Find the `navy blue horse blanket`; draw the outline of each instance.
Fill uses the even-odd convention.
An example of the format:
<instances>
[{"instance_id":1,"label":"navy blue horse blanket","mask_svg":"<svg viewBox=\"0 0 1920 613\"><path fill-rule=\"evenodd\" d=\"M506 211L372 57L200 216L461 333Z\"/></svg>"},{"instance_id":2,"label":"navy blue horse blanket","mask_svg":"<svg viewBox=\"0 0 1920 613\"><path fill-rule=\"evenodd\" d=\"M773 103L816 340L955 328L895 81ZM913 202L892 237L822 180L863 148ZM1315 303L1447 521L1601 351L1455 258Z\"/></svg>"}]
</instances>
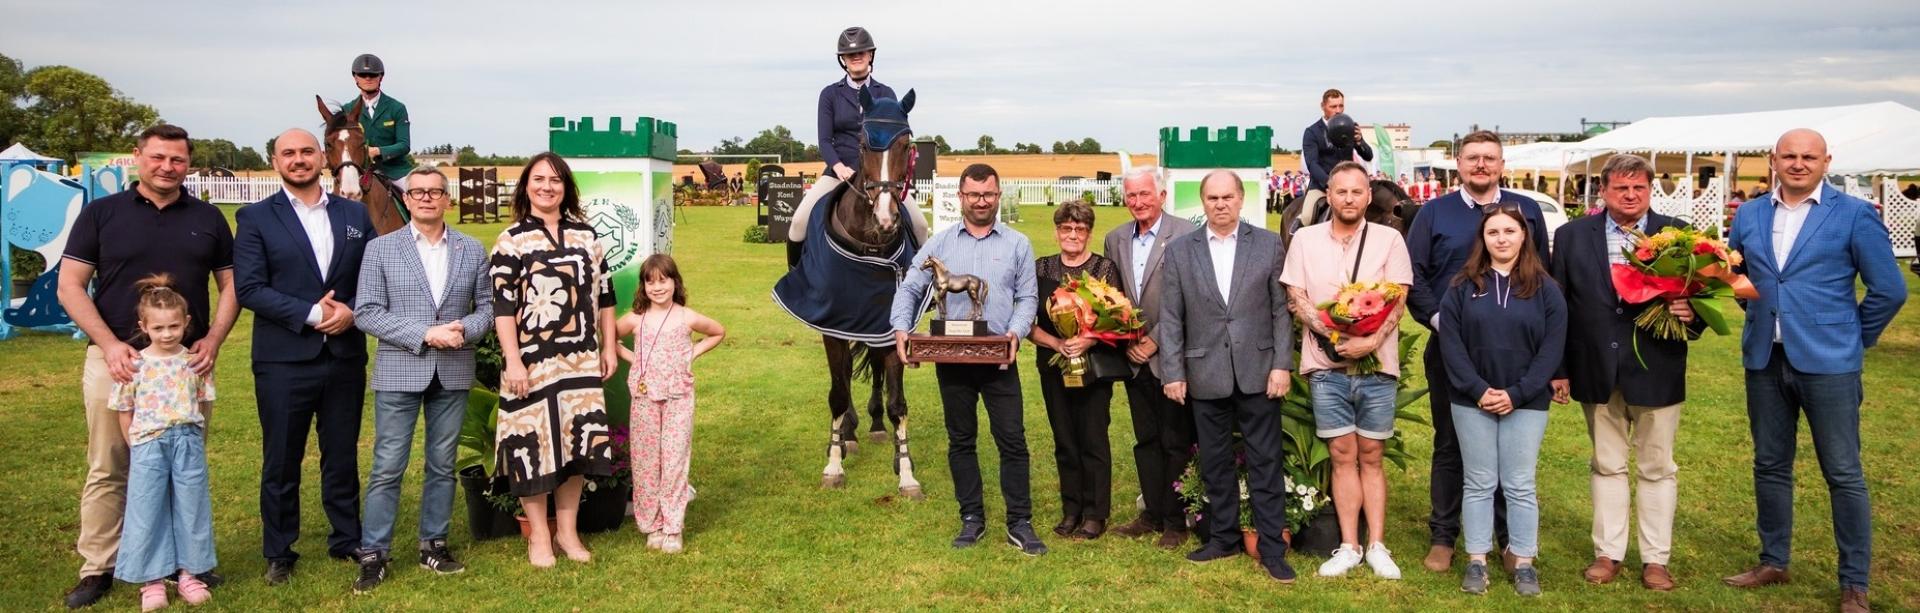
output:
<instances>
[{"instance_id":1,"label":"navy blue horse blanket","mask_svg":"<svg viewBox=\"0 0 1920 613\"><path fill-rule=\"evenodd\" d=\"M828 230L834 204L838 199L836 193L818 200L809 218L799 263L777 282L772 291L773 302L798 320L826 336L878 346L891 346L894 342L889 318L894 294L901 278L911 265L917 248L911 233L904 230L905 214L919 214L901 203L897 218L903 226L902 238L889 253L882 257L867 256L836 241Z\"/></svg>"}]
</instances>

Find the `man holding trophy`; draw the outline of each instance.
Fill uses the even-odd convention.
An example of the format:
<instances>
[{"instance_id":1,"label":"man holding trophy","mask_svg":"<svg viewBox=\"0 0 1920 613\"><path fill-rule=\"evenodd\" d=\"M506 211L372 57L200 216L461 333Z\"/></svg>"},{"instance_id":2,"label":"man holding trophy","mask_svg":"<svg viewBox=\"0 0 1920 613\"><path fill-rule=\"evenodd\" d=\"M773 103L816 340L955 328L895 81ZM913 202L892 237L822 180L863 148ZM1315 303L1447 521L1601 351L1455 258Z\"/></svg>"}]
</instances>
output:
<instances>
[{"instance_id":1,"label":"man holding trophy","mask_svg":"<svg viewBox=\"0 0 1920 613\"><path fill-rule=\"evenodd\" d=\"M1032 528L1028 454L1023 423L1023 400L1017 370L1011 366L1020 339L1029 335L1039 305L1032 247L1023 234L997 223L1001 192L996 170L984 164L972 164L961 173L959 194L963 210L962 222L937 230L916 256L894 295L891 311L896 350L909 365L921 360L935 362L949 443L949 463L963 526L952 543L957 549L974 545L985 535L985 510L975 444L978 431L976 402L984 404L1000 460L1000 483L1006 509L1006 543L1033 557L1048 551ZM932 336L909 335L931 300L939 306ZM947 292L965 293L969 300L947 301Z\"/></svg>"}]
</instances>

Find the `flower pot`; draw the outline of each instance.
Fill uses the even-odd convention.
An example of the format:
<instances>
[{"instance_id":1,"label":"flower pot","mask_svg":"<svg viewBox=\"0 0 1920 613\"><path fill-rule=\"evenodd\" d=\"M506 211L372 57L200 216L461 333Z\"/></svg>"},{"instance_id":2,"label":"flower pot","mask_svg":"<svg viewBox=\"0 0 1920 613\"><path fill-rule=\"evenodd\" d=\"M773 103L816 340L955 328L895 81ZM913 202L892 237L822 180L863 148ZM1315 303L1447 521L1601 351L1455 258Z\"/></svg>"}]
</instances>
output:
<instances>
[{"instance_id":1,"label":"flower pot","mask_svg":"<svg viewBox=\"0 0 1920 613\"><path fill-rule=\"evenodd\" d=\"M1243 528L1242 532L1244 548L1247 554L1257 562L1261 559L1258 546L1259 536L1257 531L1249 528Z\"/></svg>"},{"instance_id":2,"label":"flower pot","mask_svg":"<svg viewBox=\"0 0 1920 613\"><path fill-rule=\"evenodd\" d=\"M1330 506L1317 515L1304 526L1299 534L1293 535L1291 544L1293 549L1311 555L1323 557L1327 556L1341 545L1340 529L1337 517Z\"/></svg>"},{"instance_id":3,"label":"flower pot","mask_svg":"<svg viewBox=\"0 0 1920 613\"><path fill-rule=\"evenodd\" d=\"M523 540L530 539L532 532L532 528L530 520L523 515L515 515L513 519L517 520L519 532ZM557 522L550 517L547 523L548 532L551 535L557 532Z\"/></svg>"},{"instance_id":4,"label":"flower pot","mask_svg":"<svg viewBox=\"0 0 1920 613\"><path fill-rule=\"evenodd\" d=\"M481 466L471 466L460 471L457 476L463 490L467 509L468 523L473 538L477 541L489 540L509 536L515 532L513 514L496 509L486 498L493 489L494 481L486 475Z\"/></svg>"},{"instance_id":5,"label":"flower pot","mask_svg":"<svg viewBox=\"0 0 1920 613\"><path fill-rule=\"evenodd\" d=\"M600 486L596 490L583 492L577 516L577 527L580 532L592 533L613 531L619 528L624 522L627 515L627 503L633 494L629 486L614 487Z\"/></svg>"},{"instance_id":6,"label":"flower pot","mask_svg":"<svg viewBox=\"0 0 1920 613\"><path fill-rule=\"evenodd\" d=\"M30 294L35 280L29 279L23 280L15 278L12 282L12 297L17 298L22 298Z\"/></svg>"}]
</instances>

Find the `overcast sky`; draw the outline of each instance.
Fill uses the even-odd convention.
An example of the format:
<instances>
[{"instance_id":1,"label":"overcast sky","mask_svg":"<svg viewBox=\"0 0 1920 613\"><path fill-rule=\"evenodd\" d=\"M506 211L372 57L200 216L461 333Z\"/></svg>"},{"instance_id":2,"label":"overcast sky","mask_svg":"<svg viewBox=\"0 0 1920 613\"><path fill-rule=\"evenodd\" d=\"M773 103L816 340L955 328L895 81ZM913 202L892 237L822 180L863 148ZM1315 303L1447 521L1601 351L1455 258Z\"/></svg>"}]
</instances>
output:
<instances>
[{"instance_id":1,"label":"overcast sky","mask_svg":"<svg viewBox=\"0 0 1920 613\"><path fill-rule=\"evenodd\" d=\"M387 91L411 108L414 146L473 144L483 153L529 153L544 148L548 116L652 116L679 123L680 147L698 150L781 123L812 143L818 91L840 75L829 46L842 27L859 24L873 31L879 46L876 77L898 90L917 89L914 130L966 148L985 132L1001 146L1093 136L1109 149L1154 153L1159 126L1271 125L1280 145L1297 149L1301 129L1317 117L1318 93L1330 86L1345 90L1357 121L1411 123L1416 144L1450 136L1474 123L1520 131L1574 131L1578 122L1893 101L1920 108L1920 1L1794 1L1439 2L1244 2L866 1L540 2L123 2L0 0L0 51L29 65L66 64L94 73L198 136L258 147L283 128L316 124L313 94L339 102L354 94L348 65L357 53L376 52L388 65ZM374 28L356 29L347 15L371 15Z\"/></svg>"}]
</instances>

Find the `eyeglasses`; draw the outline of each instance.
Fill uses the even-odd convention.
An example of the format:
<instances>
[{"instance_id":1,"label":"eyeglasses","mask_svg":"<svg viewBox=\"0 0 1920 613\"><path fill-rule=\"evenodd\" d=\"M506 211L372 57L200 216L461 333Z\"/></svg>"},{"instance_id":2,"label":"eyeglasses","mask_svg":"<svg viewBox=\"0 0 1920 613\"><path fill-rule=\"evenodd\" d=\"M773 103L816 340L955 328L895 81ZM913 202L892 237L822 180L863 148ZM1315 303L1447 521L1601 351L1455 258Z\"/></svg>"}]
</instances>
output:
<instances>
[{"instance_id":1,"label":"eyeglasses","mask_svg":"<svg viewBox=\"0 0 1920 613\"><path fill-rule=\"evenodd\" d=\"M405 191L407 197L419 200L438 199L448 195L447 190L436 188L412 188Z\"/></svg>"},{"instance_id":2,"label":"eyeglasses","mask_svg":"<svg viewBox=\"0 0 1920 613\"><path fill-rule=\"evenodd\" d=\"M1498 162L1502 161L1503 157L1488 155L1476 155L1459 158L1459 161L1468 166L1491 166Z\"/></svg>"},{"instance_id":3,"label":"eyeglasses","mask_svg":"<svg viewBox=\"0 0 1920 613\"><path fill-rule=\"evenodd\" d=\"M991 192L964 192L960 193L961 200L966 203L975 203L985 201L997 202L1000 200L1002 193L997 191Z\"/></svg>"},{"instance_id":4,"label":"eyeglasses","mask_svg":"<svg viewBox=\"0 0 1920 613\"><path fill-rule=\"evenodd\" d=\"M380 73L356 72L354 76L360 79L374 79L382 77L384 75Z\"/></svg>"}]
</instances>

